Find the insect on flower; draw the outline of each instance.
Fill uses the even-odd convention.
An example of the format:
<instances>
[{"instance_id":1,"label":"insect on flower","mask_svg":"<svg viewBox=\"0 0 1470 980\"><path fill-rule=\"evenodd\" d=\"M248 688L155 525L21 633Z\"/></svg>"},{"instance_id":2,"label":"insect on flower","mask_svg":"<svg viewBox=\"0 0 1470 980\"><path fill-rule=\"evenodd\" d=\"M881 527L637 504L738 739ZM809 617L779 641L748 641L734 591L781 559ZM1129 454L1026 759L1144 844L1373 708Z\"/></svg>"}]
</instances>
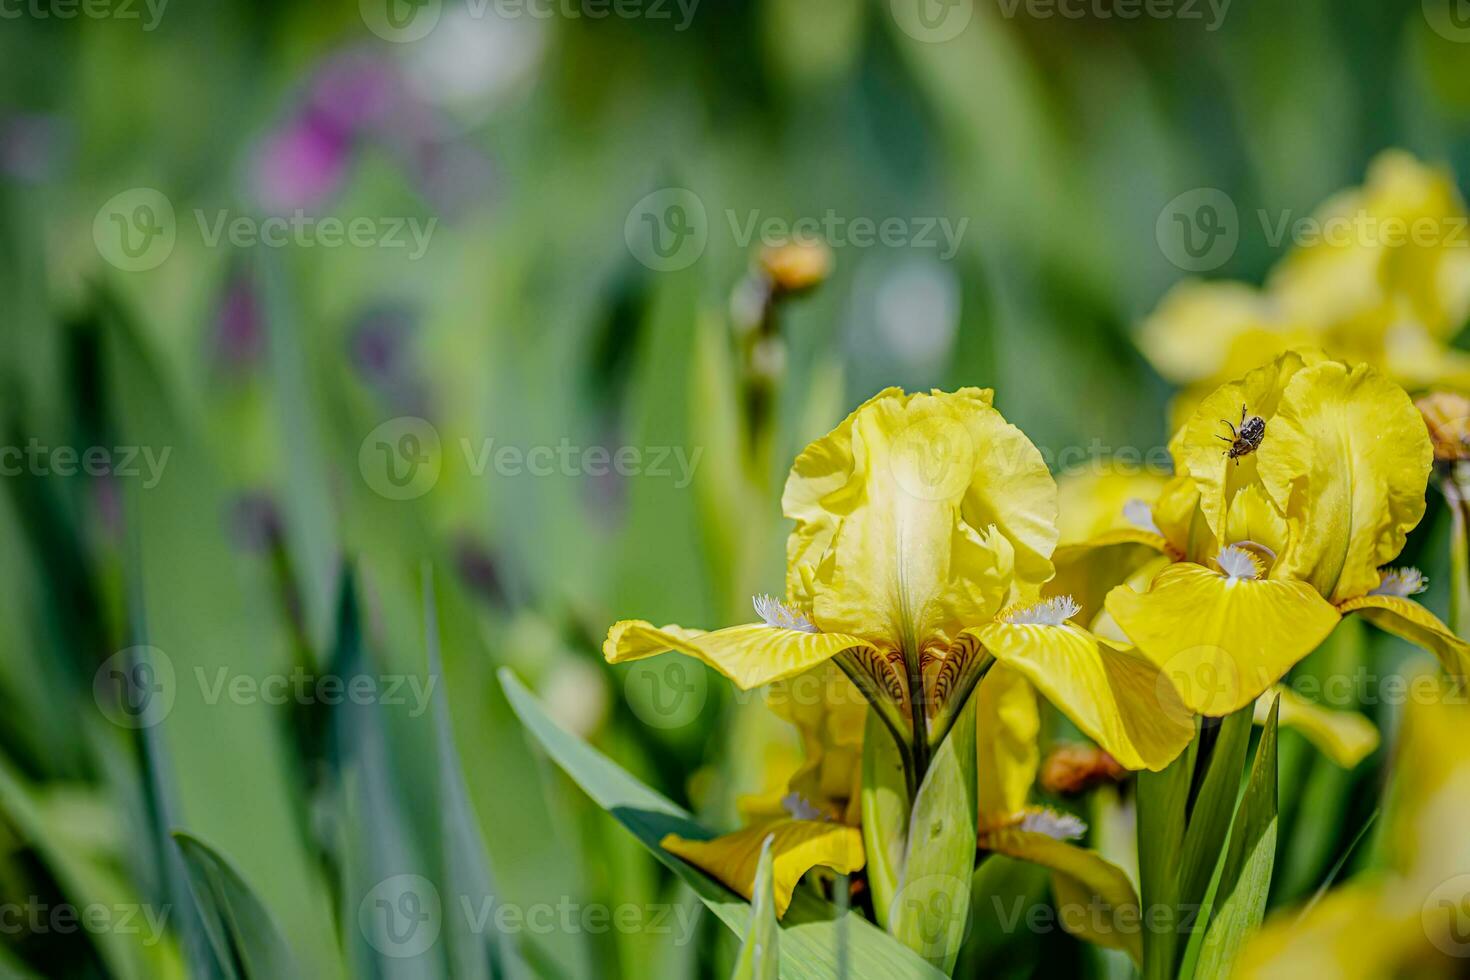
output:
<instances>
[{"instance_id":1,"label":"insect on flower","mask_svg":"<svg viewBox=\"0 0 1470 980\"><path fill-rule=\"evenodd\" d=\"M1236 460L1238 465L1239 458L1250 454L1258 449L1264 437L1266 425L1265 420L1259 416L1248 415L1244 403L1241 408L1241 418L1238 427L1224 419L1220 421L1231 429L1232 437L1218 436L1218 438L1230 444L1223 454L1228 458Z\"/></svg>"}]
</instances>

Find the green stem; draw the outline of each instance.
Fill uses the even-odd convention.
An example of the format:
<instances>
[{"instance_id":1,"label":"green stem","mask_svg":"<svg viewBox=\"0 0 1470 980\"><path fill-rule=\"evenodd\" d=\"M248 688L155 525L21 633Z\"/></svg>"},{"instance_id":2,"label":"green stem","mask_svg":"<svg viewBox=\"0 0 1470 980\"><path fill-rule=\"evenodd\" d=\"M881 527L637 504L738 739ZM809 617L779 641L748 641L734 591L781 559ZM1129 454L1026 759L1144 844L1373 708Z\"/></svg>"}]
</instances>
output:
<instances>
[{"instance_id":1,"label":"green stem","mask_svg":"<svg viewBox=\"0 0 1470 980\"><path fill-rule=\"evenodd\" d=\"M1451 584L1450 601L1450 626L1454 633L1462 638L1470 635L1470 490L1455 473L1445 474L1441 483L1451 514L1450 563Z\"/></svg>"},{"instance_id":2,"label":"green stem","mask_svg":"<svg viewBox=\"0 0 1470 980\"><path fill-rule=\"evenodd\" d=\"M930 763L931 753L927 730L927 696L917 653L905 650L904 660L908 670L911 725L913 733L911 791L911 800L916 799L918 789L922 784Z\"/></svg>"}]
</instances>

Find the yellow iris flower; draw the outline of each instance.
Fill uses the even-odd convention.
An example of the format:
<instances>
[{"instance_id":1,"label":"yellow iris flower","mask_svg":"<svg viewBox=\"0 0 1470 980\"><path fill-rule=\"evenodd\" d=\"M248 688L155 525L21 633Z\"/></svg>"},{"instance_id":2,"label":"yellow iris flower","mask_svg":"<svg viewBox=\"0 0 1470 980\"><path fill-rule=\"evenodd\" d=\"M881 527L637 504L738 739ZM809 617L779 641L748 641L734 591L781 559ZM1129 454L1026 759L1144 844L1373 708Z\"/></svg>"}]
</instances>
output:
<instances>
[{"instance_id":1,"label":"yellow iris flower","mask_svg":"<svg viewBox=\"0 0 1470 980\"><path fill-rule=\"evenodd\" d=\"M1432 452L1424 422L1403 390L1366 365L1349 366L1316 353L1291 351L1209 394L1170 445L1178 473L1151 508L1151 527L1112 533L1063 557L1072 560L1114 561L1121 546L1153 548L1161 557L1106 594L1104 633L1116 628L1174 681L1186 706L1205 715L1226 715L1254 701L1324 640L1344 614L1357 612L1381 628L1433 651L1456 676L1470 670L1470 647L1409 596L1422 588L1423 578L1414 569L1386 570L1423 514ZM1224 452L1243 411L1264 421L1264 435L1256 449L1232 459Z\"/></svg>"},{"instance_id":2,"label":"yellow iris flower","mask_svg":"<svg viewBox=\"0 0 1470 980\"><path fill-rule=\"evenodd\" d=\"M1426 675L1413 680L1415 695L1406 710L1403 738L1398 747L1386 827L1387 866L1330 891L1306 911L1284 910L1273 916L1245 948L1235 976L1242 978L1289 978L1329 976L1353 980L1374 980L1381 977L1462 977L1470 950L1470 839L1464 832L1465 813L1470 809L1470 759L1463 751L1464 732L1470 723L1462 686L1436 683Z\"/></svg>"},{"instance_id":3,"label":"yellow iris flower","mask_svg":"<svg viewBox=\"0 0 1470 980\"><path fill-rule=\"evenodd\" d=\"M1368 363L1412 391L1436 385L1470 389L1470 357L1449 344L1470 313L1470 238L1466 210L1450 174L1401 151L1387 151L1372 161L1364 185L1333 196L1312 217L1304 237L1276 266L1262 291L1241 282L1188 280L1173 288L1143 325L1138 343L1161 374L1184 387L1176 405L1175 422L1181 424L1202 396L1222 382L1288 349L1311 344L1347 361Z\"/></svg>"},{"instance_id":4,"label":"yellow iris flower","mask_svg":"<svg viewBox=\"0 0 1470 980\"><path fill-rule=\"evenodd\" d=\"M1041 597L1040 588L1054 573L1051 555L1057 540L1057 488L1037 448L992 406L990 389L908 395L897 389L883 390L798 456L785 486L782 510L796 523L787 544L786 599L756 598L760 621L708 632L629 619L611 627L603 653L614 664L673 651L696 657L746 689L787 679L831 661L850 678L893 733L914 784L978 684L980 752L993 754L997 789L982 788L982 808L1019 815L1018 792L1036 749L1014 730L1025 709L1013 708L1037 689L1127 768L1162 769L1194 735L1187 711L1154 665L1122 645L1100 639L1071 620L1078 606L1069 596ZM862 861L846 835L798 818L773 845L777 875L806 863L849 869ZM722 879L736 887L752 878L763 834L752 830L746 860Z\"/></svg>"},{"instance_id":5,"label":"yellow iris flower","mask_svg":"<svg viewBox=\"0 0 1470 980\"><path fill-rule=\"evenodd\" d=\"M1157 572L1171 563L1168 544L1154 522L1153 509L1166 490L1177 493L1179 484L1171 485L1171 478L1150 470L1120 465L1106 465L1101 468L1064 473L1057 482L1065 516L1070 508L1070 517L1063 522L1062 540L1054 555L1058 575L1044 587L1046 592L1063 591L1079 597L1080 619L1098 634L1122 643L1131 643L1103 606L1107 592L1120 583L1130 582L1145 590ZM1297 731L1336 765L1351 770L1380 745L1376 726L1358 711L1329 709L1305 698L1288 687L1275 684L1255 701L1255 723L1264 724L1272 703L1279 695L1279 726Z\"/></svg>"}]
</instances>

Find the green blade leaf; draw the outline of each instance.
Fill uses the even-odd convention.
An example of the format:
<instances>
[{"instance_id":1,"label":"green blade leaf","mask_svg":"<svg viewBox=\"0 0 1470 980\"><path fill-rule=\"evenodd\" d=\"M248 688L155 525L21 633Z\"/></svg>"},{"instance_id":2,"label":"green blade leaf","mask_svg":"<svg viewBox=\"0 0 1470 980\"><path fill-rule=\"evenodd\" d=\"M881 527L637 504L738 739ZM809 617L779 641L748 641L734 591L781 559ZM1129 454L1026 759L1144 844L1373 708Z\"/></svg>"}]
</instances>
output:
<instances>
[{"instance_id":1,"label":"green blade leaf","mask_svg":"<svg viewBox=\"0 0 1470 980\"><path fill-rule=\"evenodd\" d=\"M753 896L750 908L750 924L732 975L732 980L777 980L779 964L779 943L777 922L773 897L773 878L772 837L768 836L763 843L753 886Z\"/></svg>"},{"instance_id":2,"label":"green blade leaf","mask_svg":"<svg viewBox=\"0 0 1470 980\"><path fill-rule=\"evenodd\" d=\"M958 960L955 976L976 977L1031 977L1039 959L1043 933L1028 926L1027 918L1034 910L1048 907L1050 876L1047 869L1039 865L994 852L983 859L972 879L970 929Z\"/></svg>"},{"instance_id":3,"label":"green blade leaf","mask_svg":"<svg viewBox=\"0 0 1470 980\"><path fill-rule=\"evenodd\" d=\"M975 701L972 697L960 714L948 738L941 745L918 792L912 812L900 885L890 910L889 933L947 973L952 970L964 939L976 851L976 806L977 778Z\"/></svg>"},{"instance_id":4,"label":"green blade leaf","mask_svg":"<svg viewBox=\"0 0 1470 980\"><path fill-rule=\"evenodd\" d=\"M249 980L276 980L304 976L274 920L251 888L227 859L206 843L183 831L174 831L172 836L183 856L192 894L218 962L227 974Z\"/></svg>"},{"instance_id":5,"label":"green blade leaf","mask_svg":"<svg viewBox=\"0 0 1470 980\"><path fill-rule=\"evenodd\" d=\"M862 827L868 882L878 925L888 925L891 904L903 871L903 859L908 830L909 807L901 755L891 733L875 711L870 709L867 714L864 736L861 787Z\"/></svg>"},{"instance_id":6,"label":"green blade leaf","mask_svg":"<svg viewBox=\"0 0 1470 980\"><path fill-rule=\"evenodd\" d=\"M1185 908L1201 904L1225 848L1225 842L1239 793L1252 724L1253 705L1221 719L1219 732L1211 751L1200 791L1190 812L1181 851L1179 873L1179 901Z\"/></svg>"},{"instance_id":7,"label":"green blade leaf","mask_svg":"<svg viewBox=\"0 0 1470 980\"><path fill-rule=\"evenodd\" d=\"M1205 980L1228 977L1241 948L1262 920L1269 891L1277 837L1277 772L1276 741L1279 698L1274 703L1259 743L1250 778L1232 827L1230 842L1215 898L1213 918L1208 927L1195 976Z\"/></svg>"},{"instance_id":8,"label":"green blade leaf","mask_svg":"<svg viewBox=\"0 0 1470 980\"><path fill-rule=\"evenodd\" d=\"M452 727L443 674L431 568L426 564L423 571L423 598L429 675L432 687L431 703L437 751L440 875L450 901L463 903L462 907L489 908L495 901L495 888L476 813L471 804ZM468 916L446 916L447 944L451 975L466 980L485 980L523 973L515 945L515 933L471 929Z\"/></svg>"},{"instance_id":9,"label":"green blade leaf","mask_svg":"<svg viewBox=\"0 0 1470 980\"><path fill-rule=\"evenodd\" d=\"M1142 972L1145 980L1168 980L1173 977L1178 937L1173 923L1178 914L1178 877L1185 827L1186 809L1198 745L1197 737L1181 756L1160 772L1139 772L1137 785L1138 805L1137 835L1140 886L1142 907L1151 914L1156 910L1168 921L1151 923L1144 933L1144 962Z\"/></svg>"},{"instance_id":10,"label":"green blade leaf","mask_svg":"<svg viewBox=\"0 0 1470 980\"><path fill-rule=\"evenodd\" d=\"M512 672L504 668L498 673L508 701L531 735L590 798L631 831L658 860L673 871L727 927L742 937L750 927L750 907L743 899L658 845L667 832L693 838L708 838L714 835L671 801L653 791L590 746L558 726ZM854 979L937 978L943 975L854 912L839 918L835 908L806 889L797 889L780 929L781 975L788 980L826 980L836 973L841 954L841 935L846 933L847 976Z\"/></svg>"}]
</instances>

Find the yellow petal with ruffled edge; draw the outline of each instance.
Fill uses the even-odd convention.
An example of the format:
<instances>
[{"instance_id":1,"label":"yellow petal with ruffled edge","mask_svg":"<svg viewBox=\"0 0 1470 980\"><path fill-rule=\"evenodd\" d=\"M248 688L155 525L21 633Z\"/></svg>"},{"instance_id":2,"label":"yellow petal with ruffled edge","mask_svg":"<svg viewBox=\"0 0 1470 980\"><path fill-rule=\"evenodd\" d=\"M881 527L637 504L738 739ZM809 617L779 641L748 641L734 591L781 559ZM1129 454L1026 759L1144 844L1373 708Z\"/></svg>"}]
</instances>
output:
<instances>
[{"instance_id":1,"label":"yellow petal with ruffled edge","mask_svg":"<svg viewBox=\"0 0 1470 980\"><path fill-rule=\"evenodd\" d=\"M994 664L977 689L977 735L978 769L977 824L982 830L1006 825L1020 819L1039 767L1040 716L1035 691L1024 675L1002 664Z\"/></svg>"},{"instance_id":2,"label":"yellow petal with ruffled edge","mask_svg":"<svg viewBox=\"0 0 1470 980\"><path fill-rule=\"evenodd\" d=\"M1161 571L1146 593L1122 585L1107 596L1106 609L1143 654L1165 674L1190 709L1211 716L1224 716L1251 703L1326 638L1340 618L1336 610L1305 582L1232 578L1192 563L1179 563Z\"/></svg>"},{"instance_id":3,"label":"yellow petal with ruffled edge","mask_svg":"<svg viewBox=\"0 0 1470 980\"><path fill-rule=\"evenodd\" d=\"M1053 891L1060 924L1068 932L1097 945L1126 951L1137 965L1142 961L1142 923L1139 899L1126 873L1094 851L1040 833L1015 829L1004 829L981 836L979 843L982 848L1042 866L1053 871Z\"/></svg>"},{"instance_id":4,"label":"yellow petal with ruffled edge","mask_svg":"<svg viewBox=\"0 0 1470 980\"><path fill-rule=\"evenodd\" d=\"M1336 194L1317 211L1316 221L1331 231L1334 220L1340 222L1338 235L1329 234L1294 248L1273 271L1269 287L1283 307L1314 321L1333 325L1350 345L1372 349L1374 342L1406 320L1425 327L1439 340L1449 340L1463 324L1470 307L1465 209L1452 175L1445 168L1423 163L1404 151L1388 150L1374 158L1363 186ZM1386 231L1383 235L1344 234L1340 230L1367 219ZM1395 226L1407 232L1394 241L1386 230Z\"/></svg>"},{"instance_id":5,"label":"yellow petal with ruffled edge","mask_svg":"<svg viewBox=\"0 0 1470 980\"><path fill-rule=\"evenodd\" d=\"M1335 764L1346 769L1354 768L1380 745L1379 731L1370 720L1358 712L1333 710L1303 698L1288 687L1277 685L1257 699L1254 710L1254 724L1264 725L1269 717L1273 700L1279 695L1279 726L1297 731Z\"/></svg>"},{"instance_id":6,"label":"yellow petal with ruffled edge","mask_svg":"<svg viewBox=\"0 0 1470 980\"><path fill-rule=\"evenodd\" d=\"M919 651L951 645L964 625L990 619L1009 595L1013 577L1038 585L1053 573L1049 557L1056 540L1056 489L1039 451L989 404L989 392L966 388L958 392L906 395L891 389L870 400L833 433L804 450L788 478L783 507L798 521L787 550L801 592L811 594L813 621L822 629L859 635L888 650Z\"/></svg>"},{"instance_id":7,"label":"yellow petal with ruffled edge","mask_svg":"<svg viewBox=\"0 0 1470 980\"><path fill-rule=\"evenodd\" d=\"M901 388L891 387L882 390L852 412L828 434L805 447L794 462L783 491L782 502L783 515L796 522L787 542L787 592L810 605L812 577L829 547L842 517L858 503L853 497L861 492L861 483L854 480L852 433L855 420L872 405L885 399L905 397ZM978 401L990 404L994 393L989 389L965 389Z\"/></svg>"},{"instance_id":8,"label":"yellow petal with ruffled edge","mask_svg":"<svg viewBox=\"0 0 1470 980\"><path fill-rule=\"evenodd\" d=\"M1122 765L1130 769L1160 770L1177 756L1195 734L1192 719L1168 681L1163 679L1155 666L1131 652L1102 641L1084 629L1066 622L1059 626L994 622L971 632L997 660L1027 677L1053 704Z\"/></svg>"},{"instance_id":9,"label":"yellow petal with ruffled edge","mask_svg":"<svg viewBox=\"0 0 1470 980\"><path fill-rule=\"evenodd\" d=\"M1456 635L1432 613L1416 602L1406 598L1381 595L1369 595L1345 601L1337 608L1344 614L1357 613L1379 628L1408 641L1437 656L1452 677L1470 677L1470 645Z\"/></svg>"},{"instance_id":10,"label":"yellow petal with ruffled edge","mask_svg":"<svg viewBox=\"0 0 1470 980\"><path fill-rule=\"evenodd\" d=\"M1275 417L1288 382L1307 363L1302 353L1291 351L1233 381L1222 385L1204 399L1171 445L1175 457L1192 479L1200 494L1200 509L1211 532L1222 545L1234 543L1227 538L1227 517L1234 494L1255 482L1259 455L1276 436ZM1265 439L1260 450L1231 460L1227 455L1232 426L1240 427L1243 408L1247 416L1259 416L1266 422ZM1189 553L1192 557L1204 557L1193 547ZM1313 352L1306 357L1321 357Z\"/></svg>"},{"instance_id":11,"label":"yellow petal with ruffled edge","mask_svg":"<svg viewBox=\"0 0 1470 980\"><path fill-rule=\"evenodd\" d=\"M673 625L658 627L642 620L624 620L613 624L603 645L605 660L614 664L638 660L670 651L677 651L697 658L726 676L742 689L746 690L789 677L817 666L844 650L870 645L860 637L835 633L814 633L759 624L745 625L709 632L688 629Z\"/></svg>"},{"instance_id":12,"label":"yellow petal with ruffled edge","mask_svg":"<svg viewBox=\"0 0 1470 980\"><path fill-rule=\"evenodd\" d=\"M1171 478L1158 470L1133 467L1112 463L1062 473L1057 479L1059 506L1059 544L1078 544L1090 541L1107 532L1138 530L1140 526L1134 521L1130 506L1146 511Z\"/></svg>"},{"instance_id":13,"label":"yellow petal with ruffled edge","mask_svg":"<svg viewBox=\"0 0 1470 980\"><path fill-rule=\"evenodd\" d=\"M1408 531L1420 521L1425 509L1425 490L1432 462L1432 448L1423 419L1404 390L1364 364L1353 367L1330 361L1308 366L1290 378L1276 414L1268 423L1266 440L1256 454L1261 483L1293 527L1291 546L1272 573L1308 581L1334 602L1363 595L1379 585L1379 567L1392 561L1401 551Z\"/></svg>"},{"instance_id":14,"label":"yellow petal with ruffled edge","mask_svg":"<svg viewBox=\"0 0 1470 980\"><path fill-rule=\"evenodd\" d=\"M671 834L660 840L660 846L700 869L744 897L750 899L762 844L768 836L772 837L773 877L777 916L784 916L796 887L803 875L814 867L823 866L843 874L853 873L864 866L864 855L861 834L856 828L836 823L788 819L745 829L709 840L690 840Z\"/></svg>"}]
</instances>

